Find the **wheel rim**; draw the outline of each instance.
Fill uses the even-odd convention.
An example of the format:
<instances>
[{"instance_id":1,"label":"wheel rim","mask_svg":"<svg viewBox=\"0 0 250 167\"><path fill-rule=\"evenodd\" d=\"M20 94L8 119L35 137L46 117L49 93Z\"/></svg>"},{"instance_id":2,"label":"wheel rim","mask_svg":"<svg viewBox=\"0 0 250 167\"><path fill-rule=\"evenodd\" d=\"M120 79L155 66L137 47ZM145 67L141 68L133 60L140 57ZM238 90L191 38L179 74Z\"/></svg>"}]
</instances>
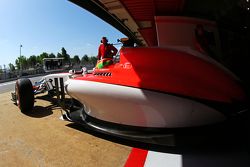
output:
<instances>
[{"instance_id":1,"label":"wheel rim","mask_svg":"<svg viewBox=\"0 0 250 167\"><path fill-rule=\"evenodd\" d=\"M19 91L18 86L18 82L17 82L15 87L16 99L17 106L20 108L19 97Z\"/></svg>"}]
</instances>

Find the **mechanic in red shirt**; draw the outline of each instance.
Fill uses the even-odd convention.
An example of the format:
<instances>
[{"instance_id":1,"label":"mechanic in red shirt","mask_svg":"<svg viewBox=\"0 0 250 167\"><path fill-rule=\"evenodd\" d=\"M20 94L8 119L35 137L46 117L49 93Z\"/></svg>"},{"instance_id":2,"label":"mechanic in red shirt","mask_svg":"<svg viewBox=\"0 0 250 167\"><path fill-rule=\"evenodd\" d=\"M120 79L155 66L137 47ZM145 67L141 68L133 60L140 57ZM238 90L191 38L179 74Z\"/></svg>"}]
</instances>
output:
<instances>
[{"instance_id":1,"label":"mechanic in red shirt","mask_svg":"<svg viewBox=\"0 0 250 167\"><path fill-rule=\"evenodd\" d=\"M100 60L104 58L112 58L113 60L113 56L116 55L117 51L117 50L113 45L108 43L108 41L106 37L102 37L100 47L99 45L98 53L98 57L97 55L98 60Z\"/></svg>"}]
</instances>

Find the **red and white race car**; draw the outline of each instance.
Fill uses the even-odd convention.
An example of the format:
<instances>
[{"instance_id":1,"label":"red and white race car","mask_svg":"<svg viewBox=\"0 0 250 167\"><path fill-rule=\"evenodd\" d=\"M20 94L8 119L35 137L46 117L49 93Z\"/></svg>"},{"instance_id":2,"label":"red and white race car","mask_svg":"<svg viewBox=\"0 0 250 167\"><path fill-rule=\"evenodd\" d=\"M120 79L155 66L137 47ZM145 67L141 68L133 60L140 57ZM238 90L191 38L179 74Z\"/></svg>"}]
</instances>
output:
<instances>
[{"instance_id":1,"label":"red and white race car","mask_svg":"<svg viewBox=\"0 0 250 167\"><path fill-rule=\"evenodd\" d=\"M114 63L101 69L95 69L91 72L84 71L80 74L69 73L48 75L34 85L27 79L19 79L16 84L16 92L13 96L22 112L31 112L34 104L34 95L40 92L48 91L52 96L58 90L64 91L74 100L70 107L65 109L65 113L64 118L70 121L75 122L102 132L124 137L136 138L151 137L163 136L167 134L169 129L184 128L189 128L215 124L229 120L234 117L244 115L248 110L248 100L244 89L239 79L223 66L210 58L194 52L190 53L185 51L172 48L151 48L123 47L114 59ZM64 84L55 84L57 79L62 77L61 82Z\"/></svg>"}]
</instances>

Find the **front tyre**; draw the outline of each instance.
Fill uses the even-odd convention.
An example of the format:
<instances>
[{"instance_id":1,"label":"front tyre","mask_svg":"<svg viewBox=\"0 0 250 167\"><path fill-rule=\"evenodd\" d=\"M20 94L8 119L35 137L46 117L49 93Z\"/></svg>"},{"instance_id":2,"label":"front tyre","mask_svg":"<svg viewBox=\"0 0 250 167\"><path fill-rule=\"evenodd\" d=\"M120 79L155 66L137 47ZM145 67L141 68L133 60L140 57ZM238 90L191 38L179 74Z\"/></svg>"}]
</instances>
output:
<instances>
[{"instance_id":1,"label":"front tyre","mask_svg":"<svg viewBox=\"0 0 250 167\"><path fill-rule=\"evenodd\" d=\"M26 78L21 78L16 81L16 87L15 85L16 93L17 104L22 113L30 113L32 111L34 104L34 95L33 88L32 84L30 80Z\"/></svg>"}]
</instances>

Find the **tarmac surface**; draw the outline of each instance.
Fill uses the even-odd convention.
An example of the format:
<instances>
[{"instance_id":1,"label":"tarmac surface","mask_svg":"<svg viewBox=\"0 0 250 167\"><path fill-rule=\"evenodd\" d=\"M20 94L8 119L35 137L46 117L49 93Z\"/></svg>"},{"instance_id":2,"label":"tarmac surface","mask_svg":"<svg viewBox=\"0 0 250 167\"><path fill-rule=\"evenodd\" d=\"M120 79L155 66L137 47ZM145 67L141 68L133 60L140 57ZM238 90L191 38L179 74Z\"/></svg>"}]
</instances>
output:
<instances>
[{"instance_id":1,"label":"tarmac surface","mask_svg":"<svg viewBox=\"0 0 250 167\"><path fill-rule=\"evenodd\" d=\"M10 92L0 94L0 166L21 166L32 167L37 166L41 167L50 166L54 167L58 166L62 167L67 166L86 166L90 167L99 166L105 167L106 166L124 166L132 147L130 147L99 138L73 127L77 126L68 122L60 120L61 112L59 107L41 95L37 96L33 113L28 115L21 113L18 108L10 99Z\"/></svg>"},{"instance_id":2,"label":"tarmac surface","mask_svg":"<svg viewBox=\"0 0 250 167\"><path fill-rule=\"evenodd\" d=\"M16 81L18 80L16 79L11 81L5 82L1 81L0 84L0 94L3 93L11 91L14 91ZM38 76L34 77L31 77L29 78L32 83L36 83L35 82L40 80L43 76Z\"/></svg>"}]
</instances>

